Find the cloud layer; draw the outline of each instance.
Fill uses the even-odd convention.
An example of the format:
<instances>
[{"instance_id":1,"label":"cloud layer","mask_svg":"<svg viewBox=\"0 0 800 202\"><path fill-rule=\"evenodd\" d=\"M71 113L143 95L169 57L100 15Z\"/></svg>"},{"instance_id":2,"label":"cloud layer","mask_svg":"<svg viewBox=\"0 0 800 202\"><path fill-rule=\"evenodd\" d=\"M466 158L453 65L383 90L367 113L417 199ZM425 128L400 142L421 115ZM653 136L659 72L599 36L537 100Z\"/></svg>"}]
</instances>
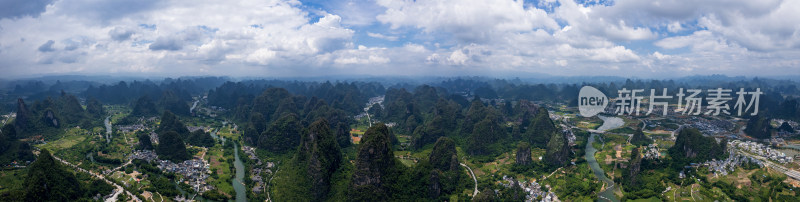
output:
<instances>
[{"instance_id":1,"label":"cloud layer","mask_svg":"<svg viewBox=\"0 0 800 202\"><path fill-rule=\"evenodd\" d=\"M656 77L665 75L676 76L696 74L776 75L800 71L800 1L789 0L744 1L632 0L577 2L570 0L543 0L532 2L505 0L490 1L476 0L395 0L305 1L283 0L179 1L175 0L111 1L23 1L3 1L0 11L0 69L5 77L67 73L110 74L272 76L375 75L453 75L541 73L560 75L614 75Z\"/></svg>"}]
</instances>

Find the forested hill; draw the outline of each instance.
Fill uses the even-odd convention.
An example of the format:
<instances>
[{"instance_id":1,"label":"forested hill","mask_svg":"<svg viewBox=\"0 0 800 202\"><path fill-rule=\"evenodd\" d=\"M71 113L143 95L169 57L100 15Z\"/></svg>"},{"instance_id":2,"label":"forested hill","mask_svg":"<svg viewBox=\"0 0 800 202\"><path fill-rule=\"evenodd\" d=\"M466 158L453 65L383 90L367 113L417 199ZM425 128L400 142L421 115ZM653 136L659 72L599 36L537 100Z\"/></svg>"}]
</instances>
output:
<instances>
[{"instance_id":1,"label":"forested hill","mask_svg":"<svg viewBox=\"0 0 800 202\"><path fill-rule=\"evenodd\" d=\"M435 88L438 93L445 95L456 95L477 96L488 99L501 98L509 100L553 101L562 100L575 100L578 91L582 85L592 85L608 95L615 95L618 89L659 89L666 88L671 92L677 92L677 88L696 88L701 89L720 87L730 89L745 88L749 90L758 87L764 93L760 103L762 111L784 118L792 118L797 115L798 107L797 96L800 92L796 81L759 78L727 77L715 75L679 78L664 80L632 79L618 78L614 79L570 78L562 78L555 82L551 79L500 79L479 77L430 78L417 80L409 79L376 78L333 81L282 80L278 79L254 79L237 81L226 77L183 77L176 79L155 79L70 77L54 77L9 81L0 87L0 91L4 96L0 97L0 112L15 111L17 97L30 102L59 96L61 91L76 95L83 100L93 98L105 104L131 104L141 97L146 96L155 101L161 100L165 91L169 91L183 101L190 101L192 96L209 95L209 101L211 105L230 109L239 103L241 98L249 100L259 95L268 88L282 88L294 94L323 99L332 105L347 111L358 111L362 106L350 106L347 102L336 103L335 100L344 101L352 100L359 104L366 98L383 94L391 88L413 91L420 85L428 85ZM573 106L577 103L567 103Z\"/></svg>"}]
</instances>

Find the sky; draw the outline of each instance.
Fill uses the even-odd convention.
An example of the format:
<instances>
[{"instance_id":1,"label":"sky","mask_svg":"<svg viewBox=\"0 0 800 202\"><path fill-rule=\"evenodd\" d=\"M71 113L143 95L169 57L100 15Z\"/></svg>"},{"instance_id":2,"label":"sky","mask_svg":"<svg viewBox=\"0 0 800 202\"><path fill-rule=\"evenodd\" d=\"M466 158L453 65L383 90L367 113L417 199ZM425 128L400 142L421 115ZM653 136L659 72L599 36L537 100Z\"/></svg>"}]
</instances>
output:
<instances>
[{"instance_id":1,"label":"sky","mask_svg":"<svg viewBox=\"0 0 800 202\"><path fill-rule=\"evenodd\" d=\"M134 0L0 0L0 78L67 74L112 75L196 76L209 75L263 77L309 77L355 75L394 76L529 76L533 75L659 77L719 74L734 76L757 76L800 75L800 0L635 0L599 1L550 0L526 1L500 0L364 0L336 1L314 0L307 1L285 0Z\"/></svg>"}]
</instances>

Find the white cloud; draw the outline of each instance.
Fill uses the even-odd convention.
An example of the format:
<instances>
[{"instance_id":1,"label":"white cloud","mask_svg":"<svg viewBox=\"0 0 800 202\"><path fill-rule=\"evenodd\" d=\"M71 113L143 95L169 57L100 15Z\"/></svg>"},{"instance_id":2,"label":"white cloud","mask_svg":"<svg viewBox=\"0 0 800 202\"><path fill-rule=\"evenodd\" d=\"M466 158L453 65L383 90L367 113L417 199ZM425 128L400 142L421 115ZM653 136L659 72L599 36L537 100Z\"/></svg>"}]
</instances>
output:
<instances>
[{"instance_id":1,"label":"white cloud","mask_svg":"<svg viewBox=\"0 0 800 202\"><path fill-rule=\"evenodd\" d=\"M680 22L675 21L675 22L670 23L667 27L668 31L673 33L683 31L685 28L682 26Z\"/></svg>"},{"instance_id":2,"label":"white cloud","mask_svg":"<svg viewBox=\"0 0 800 202\"><path fill-rule=\"evenodd\" d=\"M0 19L5 18L18 18L26 16L31 16L36 17L46 10L47 5L51 4L53 0L21 0L17 1L13 0L5 0L0 2Z\"/></svg>"},{"instance_id":3,"label":"white cloud","mask_svg":"<svg viewBox=\"0 0 800 202\"><path fill-rule=\"evenodd\" d=\"M159 6L152 6L144 2L125 4L139 10L128 12L99 11L103 8L113 7L110 2L96 4L86 1L57 1L38 17L26 17L0 20L0 27L5 30L0 34L0 41L10 50L24 54L10 54L6 50L0 56L0 64L6 67L31 66L49 71L57 69L61 72L127 72L148 71L167 74L176 74L192 73L199 66L203 66L213 74L235 74L244 75L248 72L231 72L226 69L238 66L259 65L279 65L288 68L302 68L303 63L314 63L307 58L320 54L353 48L352 36L354 31L342 26L340 16L327 14L312 22L306 12L299 8L299 2L278 0L266 1L255 1L243 0L236 2L203 1L199 2L171 1L154 2ZM32 73L21 69L13 69L10 75ZM18 41L22 37L27 38L26 42L4 43L10 41ZM141 23L155 28L143 29ZM31 56L31 52L42 52Z\"/></svg>"},{"instance_id":4,"label":"white cloud","mask_svg":"<svg viewBox=\"0 0 800 202\"><path fill-rule=\"evenodd\" d=\"M265 75L358 74L425 75L438 74L451 75L455 72L473 74L502 71L523 72L541 72L560 75L658 75L679 70L687 74L720 73L755 75L798 72L800 49L800 0L768 0L764 1L620 0L611 3L586 5L570 0L547 0L534 4L516 0L428 0L406 1L380 0L375 1L355 0L324 2L321 9L311 8L295 0L255 0L211 1L148 0L131 2L80 0L71 1L57 0L52 2L31 2L36 7L0 16L0 67L4 77L42 73L149 73L170 75L211 74L242 76ZM363 43L359 37L377 38L378 44ZM355 36L356 32L367 34Z\"/></svg>"},{"instance_id":5,"label":"white cloud","mask_svg":"<svg viewBox=\"0 0 800 202\"><path fill-rule=\"evenodd\" d=\"M367 35L371 37L376 38L382 39L390 41L396 41L400 38L396 36L388 36L378 33L367 32Z\"/></svg>"},{"instance_id":6,"label":"white cloud","mask_svg":"<svg viewBox=\"0 0 800 202\"><path fill-rule=\"evenodd\" d=\"M376 17L380 22L391 25L391 28L396 29L406 26L418 28L430 33L437 32L445 32L459 42L476 43L487 43L501 35L508 32L526 32L535 29L546 29L551 30L560 29L559 25L542 10L532 7L525 7L523 1L504 0L500 1L462 0L420 0L418 1L378 1L378 4L387 8L386 12Z\"/></svg>"}]
</instances>

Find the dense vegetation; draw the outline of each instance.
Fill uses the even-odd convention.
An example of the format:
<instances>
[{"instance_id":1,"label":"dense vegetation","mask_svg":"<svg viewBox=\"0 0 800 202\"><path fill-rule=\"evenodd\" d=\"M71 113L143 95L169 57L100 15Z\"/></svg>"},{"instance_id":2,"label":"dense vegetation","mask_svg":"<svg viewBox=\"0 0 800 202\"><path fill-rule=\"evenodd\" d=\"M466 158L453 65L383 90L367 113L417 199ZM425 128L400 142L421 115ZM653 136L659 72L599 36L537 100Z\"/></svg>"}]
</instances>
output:
<instances>
[{"instance_id":1,"label":"dense vegetation","mask_svg":"<svg viewBox=\"0 0 800 202\"><path fill-rule=\"evenodd\" d=\"M751 117L748 121L744 132L748 135L754 138L761 139L767 139L771 138L771 134L773 130L769 123L769 119L764 116L757 115Z\"/></svg>"},{"instance_id":2,"label":"dense vegetation","mask_svg":"<svg viewBox=\"0 0 800 202\"><path fill-rule=\"evenodd\" d=\"M354 201L409 201L432 200L448 200L452 194L458 194L469 185L468 177L459 164L454 141L447 137L442 137L437 140L429 157L411 168L407 168L394 157L388 128L383 124L377 124L367 130L364 136L363 143L359 145L358 156L355 164L356 168L352 176L350 193L348 199Z\"/></svg>"},{"instance_id":3,"label":"dense vegetation","mask_svg":"<svg viewBox=\"0 0 800 202\"><path fill-rule=\"evenodd\" d=\"M95 101L89 101L87 108L90 110L84 110L76 96L63 93L55 99L49 97L43 100L34 102L29 108L22 99L18 99L17 104L17 116L14 122L16 133L18 138L25 138L37 135L51 136L58 133L57 129L79 126L83 128L90 128L103 125L101 117L105 115L99 102Z\"/></svg>"},{"instance_id":4,"label":"dense vegetation","mask_svg":"<svg viewBox=\"0 0 800 202\"><path fill-rule=\"evenodd\" d=\"M2 194L0 197L3 201L70 201L87 200L97 196L104 196L109 194L114 190L112 186L98 179L93 179L85 174L81 174L77 175L66 169L62 164L52 157L49 151L45 149L40 153L38 158L29 166L24 182L24 189L17 192L12 192L8 195Z\"/></svg>"},{"instance_id":5,"label":"dense vegetation","mask_svg":"<svg viewBox=\"0 0 800 202\"><path fill-rule=\"evenodd\" d=\"M278 200L303 201L319 201L329 198L332 183L331 178L339 169L342 165L342 154L333 134L328 126L327 120L323 119L319 119L310 125L307 133L302 136L300 144L297 148L297 152L294 156L291 161L287 163L284 175L278 176L279 190L275 197Z\"/></svg>"},{"instance_id":6,"label":"dense vegetation","mask_svg":"<svg viewBox=\"0 0 800 202\"><path fill-rule=\"evenodd\" d=\"M31 152L31 148L29 144L18 140L16 130L13 124L5 124L0 131L0 165L7 165L13 162L23 163L27 161L31 161L36 160L34 156Z\"/></svg>"},{"instance_id":7,"label":"dense vegetation","mask_svg":"<svg viewBox=\"0 0 800 202\"><path fill-rule=\"evenodd\" d=\"M712 137L703 136L701 132L694 128L687 128L680 131L673 146L667 151L674 162L673 165L680 166L684 166L690 163L699 163L714 159L721 159L726 156L727 150L726 151L727 141L718 142Z\"/></svg>"},{"instance_id":8,"label":"dense vegetation","mask_svg":"<svg viewBox=\"0 0 800 202\"><path fill-rule=\"evenodd\" d=\"M169 160L176 162L181 162L190 159L190 156L186 149L184 142L178 133L174 131L169 131L164 133L159 134L159 143L156 148L156 152L160 159Z\"/></svg>"},{"instance_id":9,"label":"dense vegetation","mask_svg":"<svg viewBox=\"0 0 800 202\"><path fill-rule=\"evenodd\" d=\"M648 137L643 133L642 128L643 127L639 127L633 134L630 140L630 143L633 145L641 146L645 146L653 143L653 140Z\"/></svg>"},{"instance_id":10,"label":"dense vegetation","mask_svg":"<svg viewBox=\"0 0 800 202\"><path fill-rule=\"evenodd\" d=\"M443 201L466 199L473 183L458 161L474 166L491 163L506 156L513 165L495 167L504 172L528 177L549 174L557 168L572 175L564 175L547 182L566 200L594 200L580 196L595 195L599 187L582 157L587 135L577 135L577 145L571 147L567 140L570 133L549 117L561 115L561 105L574 106L580 84L542 84L513 80L475 78L436 80L420 85L403 83L350 81L336 82L253 80L230 82L222 78L192 78L180 80L118 82L114 84L60 82L49 87L43 83L19 84L9 95L28 94L25 100L14 100L17 116L15 122L4 126L0 135L0 163L33 160L28 143L19 139L40 135L57 136L66 129L78 126L89 130L102 125L102 120L109 115L102 103L127 106L121 111L111 111L124 115L131 109L126 118L113 117L121 125L136 123L141 118L157 117L159 145L150 142L149 131L137 133L138 149L155 149L161 159L180 161L188 159L195 148L187 149L185 145L213 147L216 141L204 130L190 132L184 123L194 126L203 120L189 111L189 102L208 93L207 101L201 101L231 125L232 140L259 148L258 154L279 163L280 172L269 191L277 201L320 201L342 199L357 201ZM627 199L658 197L667 185L683 183L675 177L686 165L724 157L726 144L704 136L695 129L682 129L666 158L659 160L642 159L643 146L654 142L639 128L631 126L622 128L634 134L630 141L634 147L627 166L615 180L621 185ZM706 88L711 85L735 89L761 87L764 92L758 116L743 116L749 119L745 133L759 139L769 138L773 131L768 120L775 118L799 120L795 83L754 79L750 81L707 83L684 81L635 81L631 80L589 84L612 96L620 88L667 89L675 93L679 87ZM136 161L133 167L147 174L151 185L144 188L170 197L181 194L175 187L175 174L160 173L153 163ZM483 190L474 200L519 201L523 190L494 184L500 176L483 176L478 187ZM375 124L362 135L360 145L351 145L351 128L364 129L366 121L352 118L363 112L368 98L385 95L384 102L371 104L368 111L372 122L384 122L394 126ZM91 181L91 186L79 186L71 190L61 190L67 196L51 195L70 202L87 196L82 193L107 193L98 181ZM710 182L734 200L752 200L764 197L730 189L734 185L724 182ZM75 146L74 153L106 153L116 147L100 144L95 146ZM93 159L105 166L121 165L122 159L99 155ZM416 154L413 163L405 164L395 157L395 152ZM205 198L227 200L228 196L212 190ZM85 97L85 110L78 97L64 93L61 88ZM757 179L770 186L779 186L775 179ZM791 126L784 122L778 130L791 131ZM543 157L541 161L533 159L532 154ZM398 136L409 142L398 143ZM101 191L89 191L92 185ZM78 176L79 183L88 184ZM62 178L70 182L69 174Z\"/></svg>"}]
</instances>

